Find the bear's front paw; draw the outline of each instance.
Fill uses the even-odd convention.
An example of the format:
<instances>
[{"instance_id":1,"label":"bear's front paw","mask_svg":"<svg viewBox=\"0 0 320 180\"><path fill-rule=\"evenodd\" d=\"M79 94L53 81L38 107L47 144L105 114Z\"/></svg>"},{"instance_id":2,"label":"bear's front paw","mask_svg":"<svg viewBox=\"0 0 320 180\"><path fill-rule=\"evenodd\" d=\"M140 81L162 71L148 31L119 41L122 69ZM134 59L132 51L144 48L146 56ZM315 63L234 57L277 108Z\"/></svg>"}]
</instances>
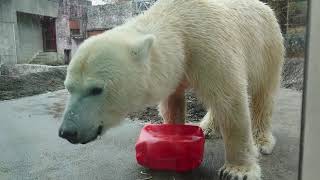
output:
<instances>
[{"instance_id":1,"label":"bear's front paw","mask_svg":"<svg viewBox=\"0 0 320 180\"><path fill-rule=\"evenodd\" d=\"M246 166L242 166L224 165L219 171L219 179L222 180L261 180L261 170L259 166L260 165L254 164L256 165Z\"/></svg>"}]
</instances>

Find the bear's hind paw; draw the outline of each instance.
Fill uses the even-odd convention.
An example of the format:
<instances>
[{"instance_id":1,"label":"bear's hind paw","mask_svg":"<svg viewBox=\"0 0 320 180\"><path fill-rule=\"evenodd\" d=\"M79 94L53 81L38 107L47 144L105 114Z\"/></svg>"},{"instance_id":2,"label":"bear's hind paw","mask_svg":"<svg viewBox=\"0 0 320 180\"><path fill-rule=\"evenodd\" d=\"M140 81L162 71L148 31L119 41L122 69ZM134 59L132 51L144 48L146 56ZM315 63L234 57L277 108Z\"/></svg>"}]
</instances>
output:
<instances>
[{"instance_id":1,"label":"bear's hind paw","mask_svg":"<svg viewBox=\"0 0 320 180\"><path fill-rule=\"evenodd\" d=\"M205 121L201 121L199 125L202 129L204 133L206 139L218 139L222 137L220 133L218 128L216 128L212 125L208 123Z\"/></svg>"},{"instance_id":2,"label":"bear's hind paw","mask_svg":"<svg viewBox=\"0 0 320 180\"><path fill-rule=\"evenodd\" d=\"M221 168L220 169L218 173L219 175L219 179L222 180L261 180L261 170L259 166L260 165L254 164L256 165L246 166L241 166L225 165Z\"/></svg>"},{"instance_id":3,"label":"bear's hind paw","mask_svg":"<svg viewBox=\"0 0 320 180\"><path fill-rule=\"evenodd\" d=\"M265 135L254 136L255 142L255 144L259 150L262 154L267 155L271 154L273 150L276 143L276 138L270 133L269 133Z\"/></svg>"}]
</instances>

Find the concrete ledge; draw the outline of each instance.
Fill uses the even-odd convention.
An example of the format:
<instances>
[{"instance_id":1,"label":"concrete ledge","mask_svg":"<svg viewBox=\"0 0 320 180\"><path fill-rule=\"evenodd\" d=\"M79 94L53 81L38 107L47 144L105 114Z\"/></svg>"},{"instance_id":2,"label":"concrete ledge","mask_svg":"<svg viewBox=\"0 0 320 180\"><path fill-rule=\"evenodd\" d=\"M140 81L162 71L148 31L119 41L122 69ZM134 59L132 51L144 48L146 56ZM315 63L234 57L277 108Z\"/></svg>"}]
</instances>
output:
<instances>
[{"instance_id":1,"label":"concrete ledge","mask_svg":"<svg viewBox=\"0 0 320 180\"><path fill-rule=\"evenodd\" d=\"M0 68L0 75L17 76L26 75L26 74L43 72L48 71L55 69L67 70L67 65L57 66L42 65L32 64L17 64L15 65L9 65L11 66L6 65L2 65Z\"/></svg>"}]
</instances>

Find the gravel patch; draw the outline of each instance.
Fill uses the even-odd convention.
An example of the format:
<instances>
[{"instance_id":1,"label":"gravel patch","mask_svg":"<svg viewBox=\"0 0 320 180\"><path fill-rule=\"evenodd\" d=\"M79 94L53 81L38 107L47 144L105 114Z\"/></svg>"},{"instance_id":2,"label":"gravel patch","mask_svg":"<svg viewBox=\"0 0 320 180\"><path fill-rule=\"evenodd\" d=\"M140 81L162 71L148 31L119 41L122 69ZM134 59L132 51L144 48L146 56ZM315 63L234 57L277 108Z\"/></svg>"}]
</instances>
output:
<instances>
[{"instance_id":1,"label":"gravel patch","mask_svg":"<svg viewBox=\"0 0 320 180\"><path fill-rule=\"evenodd\" d=\"M286 61L285 61L282 74L282 87L300 91L304 90L303 89L304 71L304 62L303 58L293 58Z\"/></svg>"},{"instance_id":2,"label":"gravel patch","mask_svg":"<svg viewBox=\"0 0 320 180\"><path fill-rule=\"evenodd\" d=\"M202 104L199 102L194 93L191 90L186 93L187 112L186 110L186 121L189 122L197 122L201 120L205 115L206 111ZM136 112L129 114L129 118L135 121L137 120L141 121L141 120L145 122L159 124L157 123L162 123L162 119L159 115L159 113L157 109L157 106L153 106L151 107L147 107L145 110Z\"/></svg>"},{"instance_id":3,"label":"gravel patch","mask_svg":"<svg viewBox=\"0 0 320 180\"><path fill-rule=\"evenodd\" d=\"M63 84L66 74L66 69L51 69L53 70L43 72L35 73L19 76L12 76L0 75L0 100L6 100L18 98L40 94L48 92L53 91L64 89L64 84Z\"/></svg>"}]
</instances>

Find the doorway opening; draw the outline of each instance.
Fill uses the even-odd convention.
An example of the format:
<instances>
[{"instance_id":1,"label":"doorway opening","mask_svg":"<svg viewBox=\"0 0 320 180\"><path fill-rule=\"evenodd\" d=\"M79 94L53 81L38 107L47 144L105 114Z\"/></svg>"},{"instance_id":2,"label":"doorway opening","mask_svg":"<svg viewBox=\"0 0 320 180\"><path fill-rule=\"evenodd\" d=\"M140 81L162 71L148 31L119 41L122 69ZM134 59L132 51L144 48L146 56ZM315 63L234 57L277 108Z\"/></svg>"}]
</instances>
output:
<instances>
[{"instance_id":1,"label":"doorway opening","mask_svg":"<svg viewBox=\"0 0 320 180\"><path fill-rule=\"evenodd\" d=\"M57 52L56 37L55 19L56 18L48 17L44 17L42 20L42 25L43 43L43 48L44 52Z\"/></svg>"}]
</instances>

